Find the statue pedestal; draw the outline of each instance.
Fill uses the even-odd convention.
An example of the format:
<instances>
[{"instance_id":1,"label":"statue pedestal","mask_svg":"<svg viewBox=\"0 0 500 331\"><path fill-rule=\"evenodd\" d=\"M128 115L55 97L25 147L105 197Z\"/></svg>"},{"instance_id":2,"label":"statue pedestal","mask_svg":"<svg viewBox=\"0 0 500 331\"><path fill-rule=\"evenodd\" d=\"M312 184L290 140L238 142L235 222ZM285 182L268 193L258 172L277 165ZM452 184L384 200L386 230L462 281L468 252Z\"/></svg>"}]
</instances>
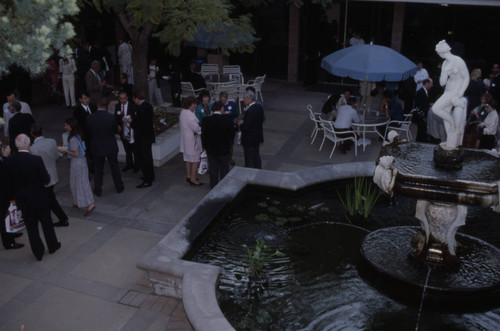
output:
<instances>
[{"instance_id":1,"label":"statue pedestal","mask_svg":"<svg viewBox=\"0 0 500 331\"><path fill-rule=\"evenodd\" d=\"M464 159L464 153L461 148L457 149L448 150L444 149L440 146L437 146L434 150L434 162L436 167L447 170L460 170L462 167Z\"/></svg>"},{"instance_id":2,"label":"statue pedestal","mask_svg":"<svg viewBox=\"0 0 500 331\"><path fill-rule=\"evenodd\" d=\"M410 259L418 263L425 263L440 266L445 266L450 269L458 269L459 265L456 251L457 245L455 237L458 227L464 225L467 213L467 207L462 205L437 202L431 202L424 200L418 200L416 208L416 218L420 220L421 230L411 241L413 250L409 255Z\"/></svg>"}]
</instances>

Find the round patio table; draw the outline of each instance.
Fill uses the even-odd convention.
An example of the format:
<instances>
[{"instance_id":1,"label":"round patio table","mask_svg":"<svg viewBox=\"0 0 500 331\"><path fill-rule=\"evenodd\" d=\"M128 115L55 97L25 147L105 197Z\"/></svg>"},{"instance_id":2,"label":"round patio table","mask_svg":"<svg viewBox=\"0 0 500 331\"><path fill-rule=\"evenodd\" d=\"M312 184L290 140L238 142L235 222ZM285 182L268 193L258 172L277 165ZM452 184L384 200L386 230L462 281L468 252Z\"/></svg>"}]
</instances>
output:
<instances>
[{"instance_id":1,"label":"round patio table","mask_svg":"<svg viewBox=\"0 0 500 331\"><path fill-rule=\"evenodd\" d=\"M363 136L357 140L357 145L363 145L363 150L364 152L367 144L368 146L371 142L370 138L366 138L366 133L375 133L383 139L385 137L376 129L379 127L386 126L389 122L391 120L385 117L380 117L366 114L359 123L352 122L351 124L352 128Z\"/></svg>"}]
</instances>

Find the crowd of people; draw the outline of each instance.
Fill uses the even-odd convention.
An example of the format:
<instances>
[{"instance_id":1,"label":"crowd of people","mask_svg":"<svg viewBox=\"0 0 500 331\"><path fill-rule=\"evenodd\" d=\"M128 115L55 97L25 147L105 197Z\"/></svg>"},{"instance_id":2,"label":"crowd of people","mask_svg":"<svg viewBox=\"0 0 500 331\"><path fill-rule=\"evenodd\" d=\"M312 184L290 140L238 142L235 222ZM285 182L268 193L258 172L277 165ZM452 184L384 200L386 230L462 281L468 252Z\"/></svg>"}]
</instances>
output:
<instances>
[{"instance_id":1,"label":"crowd of people","mask_svg":"<svg viewBox=\"0 0 500 331\"><path fill-rule=\"evenodd\" d=\"M2 153L0 164L2 189L0 214L5 215L11 203L16 205L23 215L31 248L37 260L42 260L45 251L38 229L38 223L42 225L48 252L52 254L60 248L54 228L69 226L69 218L57 200L54 188L59 179L56 164L57 159L64 157L70 160L69 184L73 200L72 208L84 208L84 216L89 216L96 207L95 198L103 195L104 165L107 160L116 193L120 194L125 188L122 178L122 172L131 171L143 180L136 187L140 189L151 187L155 179L152 151L152 145L155 141L153 106L164 104L159 84L161 79L170 80L173 106L180 101L180 79L186 79L198 88L204 86L203 78L197 72L193 61L185 72L181 73L175 65L170 65L167 71L161 71L154 59L150 61L147 77L149 92L149 102L145 91L134 88L134 77L130 45L121 39L118 54L120 69L119 83L115 85L108 83L112 76L110 72L111 61L105 51L95 44L84 43L75 50L75 58L60 59L58 67L64 88L65 104L71 111L71 116L64 121L64 132L62 144L58 146L55 140L43 136L43 129L33 116L29 104L19 100L17 91L9 91L6 95L1 124L3 123ZM186 180L189 185L198 186L204 184L197 179L201 153L206 152L211 188L215 187L235 163L233 159L233 146L236 141L243 146L246 167L262 168L259 147L263 140L264 107L256 98L255 90L250 87L245 93L242 101L244 105L244 110L224 92L220 93L218 101L210 100L210 93L205 90L200 93L199 98L188 97L183 100L179 121L181 134L180 149L186 164ZM5 222L1 222L1 236L4 249L16 249L24 247L15 240L20 234L6 233ZM116 135L120 137L125 153L125 165L120 169L118 161L118 147ZM58 220L52 222L52 212ZM114 107L110 107L110 100L114 101Z\"/></svg>"}]
</instances>

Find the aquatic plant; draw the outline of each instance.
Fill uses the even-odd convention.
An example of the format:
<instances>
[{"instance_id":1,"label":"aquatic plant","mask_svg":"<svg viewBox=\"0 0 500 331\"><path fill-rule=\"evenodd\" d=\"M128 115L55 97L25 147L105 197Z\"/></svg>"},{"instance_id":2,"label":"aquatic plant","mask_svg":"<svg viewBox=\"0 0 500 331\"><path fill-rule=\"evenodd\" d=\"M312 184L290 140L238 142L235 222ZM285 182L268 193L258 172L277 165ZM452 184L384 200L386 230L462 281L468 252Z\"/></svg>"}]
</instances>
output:
<instances>
[{"instance_id":1,"label":"aquatic plant","mask_svg":"<svg viewBox=\"0 0 500 331\"><path fill-rule=\"evenodd\" d=\"M345 197L345 201L342 197L341 194L337 192L338 195L342 204L350 216L361 216L364 218L368 217L380 194L378 188L374 185L365 177L354 177L354 183L346 186Z\"/></svg>"},{"instance_id":2,"label":"aquatic plant","mask_svg":"<svg viewBox=\"0 0 500 331\"><path fill-rule=\"evenodd\" d=\"M247 252L244 263L246 272L250 278L257 278L262 275L263 270L266 262L270 259L274 257L281 257L285 255L281 252L276 250L273 254L269 247L262 238L256 240L256 245L252 248L249 248L245 243L242 247L246 248Z\"/></svg>"}]
</instances>

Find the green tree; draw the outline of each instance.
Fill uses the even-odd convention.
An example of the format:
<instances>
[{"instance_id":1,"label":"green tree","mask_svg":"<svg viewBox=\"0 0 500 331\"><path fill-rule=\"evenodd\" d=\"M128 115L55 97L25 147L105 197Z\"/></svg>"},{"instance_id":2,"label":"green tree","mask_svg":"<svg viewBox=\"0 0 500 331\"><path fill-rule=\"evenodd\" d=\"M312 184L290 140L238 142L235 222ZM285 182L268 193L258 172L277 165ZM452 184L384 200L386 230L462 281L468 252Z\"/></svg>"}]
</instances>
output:
<instances>
[{"instance_id":1,"label":"green tree","mask_svg":"<svg viewBox=\"0 0 500 331\"><path fill-rule=\"evenodd\" d=\"M191 40L200 27L205 27L210 31L214 31L222 25L217 24L222 22L232 30L251 33L252 38L245 38L242 33L232 33L226 37L232 41L221 49L225 55L230 51L246 52L253 50L253 35L254 31L250 23L250 18L246 16L235 18L230 17L232 7L229 1L225 0L97 0L91 0L98 10L107 10L115 14L117 18L129 36L133 47L133 58L135 77L147 77L147 60L149 41L150 36L156 36L161 42L166 44L166 50L171 54L177 57L180 53L183 40ZM146 90L147 86L145 79L135 79L136 87Z\"/></svg>"},{"instance_id":2,"label":"green tree","mask_svg":"<svg viewBox=\"0 0 500 331\"><path fill-rule=\"evenodd\" d=\"M56 50L59 56L66 57L72 53L71 48L65 43L76 34L71 23L62 21L68 16L74 15L80 11L75 0L2 0L0 4L0 72L5 73L10 65L16 64L26 69L32 74L39 74L44 72L46 68L46 61Z\"/></svg>"}]
</instances>

